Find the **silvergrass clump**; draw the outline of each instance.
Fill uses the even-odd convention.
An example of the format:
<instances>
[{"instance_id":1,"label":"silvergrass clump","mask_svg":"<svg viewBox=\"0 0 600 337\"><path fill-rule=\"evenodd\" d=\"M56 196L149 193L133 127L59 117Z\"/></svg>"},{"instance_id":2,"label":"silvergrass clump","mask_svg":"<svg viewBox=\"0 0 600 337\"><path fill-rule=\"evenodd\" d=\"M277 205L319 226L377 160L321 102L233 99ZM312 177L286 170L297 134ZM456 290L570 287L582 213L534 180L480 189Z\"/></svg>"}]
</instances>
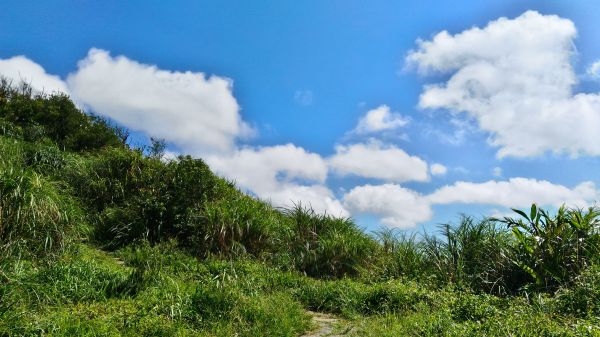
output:
<instances>
[{"instance_id":1,"label":"silvergrass clump","mask_svg":"<svg viewBox=\"0 0 600 337\"><path fill-rule=\"evenodd\" d=\"M396 278L417 279L424 281L423 277L427 277L430 267L425 254L425 242L418 237L417 234L408 234L399 230L390 228L384 228L374 233L375 237L379 243L381 248L378 254L379 259L365 271L365 277L376 277L380 279L387 280Z\"/></svg>"},{"instance_id":2,"label":"silvergrass clump","mask_svg":"<svg viewBox=\"0 0 600 337\"><path fill-rule=\"evenodd\" d=\"M295 207L282 211L291 223L291 228L286 239L288 246L286 253L295 269L315 277L336 278L346 276L353 276L357 275L361 267L366 265L372 260L377 249L377 244L375 240L363 232L351 219L343 218L337 218L324 214L318 214L313 209L297 204Z\"/></svg>"},{"instance_id":3,"label":"silvergrass clump","mask_svg":"<svg viewBox=\"0 0 600 337\"><path fill-rule=\"evenodd\" d=\"M74 228L74 224L81 220L80 212L73 200L59 192L56 185L48 181L44 177L37 173L17 167L4 166L0 172L0 250L3 256L14 255L18 256L37 255L58 250L64 247L65 242Z\"/></svg>"},{"instance_id":4,"label":"silvergrass clump","mask_svg":"<svg viewBox=\"0 0 600 337\"><path fill-rule=\"evenodd\" d=\"M497 225L494 221L487 219L477 221L471 217L463 216L458 225L445 224L441 226L441 237L425 235L425 248L426 260L432 269L436 279L443 284L449 283L464 288L473 290L500 294L504 294L512 292L521 285L523 276L514 267L510 254L512 241L509 233Z\"/></svg>"},{"instance_id":5,"label":"silvergrass clump","mask_svg":"<svg viewBox=\"0 0 600 337\"><path fill-rule=\"evenodd\" d=\"M240 193L227 198L207 203L201 210L200 214L196 216L196 220L191 222L193 230L187 229L190 234L188 239L191 249L201 256L206 256L212 254L231 257L248 255L259 256L265 252L272 251L277 242L277 229L280 225L278 214L267 204Z\"/></svg>"}]
</instances>

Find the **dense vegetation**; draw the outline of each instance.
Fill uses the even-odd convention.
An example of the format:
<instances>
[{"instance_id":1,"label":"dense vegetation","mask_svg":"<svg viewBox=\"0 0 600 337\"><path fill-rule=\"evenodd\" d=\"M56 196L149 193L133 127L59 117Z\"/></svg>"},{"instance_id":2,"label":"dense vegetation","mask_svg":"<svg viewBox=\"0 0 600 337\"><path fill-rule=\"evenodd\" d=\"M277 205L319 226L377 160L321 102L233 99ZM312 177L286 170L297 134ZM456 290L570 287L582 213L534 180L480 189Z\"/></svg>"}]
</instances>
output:
<instances>
[{"instance_id":1,"label":"dense vegetation","mask_svg":"<svg viewBox=\"0 0 600 337\"><path fill-rule=\"evenodd\" d=\"M36 94L26 86L15 87L3 80L0 84L0 336L52 335L127 336L298 336L311 329L310 310L331 313L345 318L340 334L377 336L599 336L600 332L600 210L560 208L554 215L535 206L513 218L489 219L462 218L457 224L443 226L437 235L410 236L387 229L373 235L365 234L352 220L320 215L301 205L283 211L238 191L234 184L214 175L202 160L184 156L172 161L162 161L160 141L147 148L132 148L127 145L127 133L100 118L84 114L65 96Z\"/></svg>"}]
</instances>

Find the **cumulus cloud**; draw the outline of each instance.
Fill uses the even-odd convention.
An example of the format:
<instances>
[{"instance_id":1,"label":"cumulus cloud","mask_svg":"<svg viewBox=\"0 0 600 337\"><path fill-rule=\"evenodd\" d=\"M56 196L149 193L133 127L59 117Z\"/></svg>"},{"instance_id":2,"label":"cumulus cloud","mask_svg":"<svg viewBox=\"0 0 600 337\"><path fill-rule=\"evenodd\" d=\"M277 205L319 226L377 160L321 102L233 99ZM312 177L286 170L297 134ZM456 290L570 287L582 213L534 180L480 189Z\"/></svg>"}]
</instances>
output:
<instances>
[{"instance_id":1,"label":"cumulus cloud","mask_svg":"<svg viewBox=\"0 0 600 337\"><path fill-rule=\"evenodd\" d=\"M432 215L432 211L429 202L425 199L419 193L396 184L384 184L382 185L367 185L356 187L349 191L343 198L344 204L351 212L373 214L379 216L382 224L392 227L405 228L410 228L421 222L431 219Z\"/></svg>"},{"instance_id":2,"label":"cumulus cloud","mask_svg":"<svg viewBox=\"0 0 600 337\"><path fill-rule=\"evenodd\" d=\"M501 167L494 167L492 170L492 174L496 177L501 177L503 173L503 171Z\"/></svg>"},{"instance_id":3,"label":"cumulus cloud","mask_svg":"<svg viewBox=\"0 0 600 337\"><path fill-rule=\"evenodd\" d=\"M438 163L435 163L431 165L430 170L431 174L435 176L442 176L446 174L447 172L447 167L443 165Z\"/></svg>"},{"instance_id":4,"label":"cumulus cloud","mask_svg":"<svg viewBox=\"0 0 600 337\"><path fill-rule=\"evenodd\" d=\"M572 207L584 207L594 203L600 195L593 182L583 182L572 188L542 180L518 177L512 178L507 181L489 181L481 183L465 182L461 181L442 187L426 197L433 204L454 204L458 203L471 204L483 204L517 208L525 207L533 203L549 206L559 206L563 204Z\"/></svg>"},{"instance_id":5,"label":"cumulus cloud","mask_svg":"<svg viewBox=\"0 0 600 337\"><path fill-rule=\"evenodd\" d=\"M437 34L430 41L419 40L417 49L410 52L406 59L408 65L416 67L420 74L438 73L450 75L448 82L426 85L418 103L421 108L445 108L457 113L464 112L476 120L482 130L489 132L489 143L498 148L497 157L524 157L540 155L548 151L576 155L600 155L600 139L597 135L597 127L600 123L600 94L574 94L573 88L577 80L571 62L574 52L573 41L576 35L576 29L572 21L552 15L542 15L533 11L529 11L514 19L501 18L491 22L484 28L475 27L454 35L444 31Z\"/></svg>"},{"instance_id":6,"label":"cumulus cloud","mask_svg":"<svg viewBox=\"0 0 600 337\"><path fill-rule=\"evenodd\" d=\"M195 154L232 151L236 138L251 135L251 130L240 116L240 108L232 93L232 83L231 79L215 76L208 76L199 72L177 72L159 69L155 66L142 64L123 56L113 57L106 51L92 48L86 57L79 62L77 71L69 75L67 81L70 91L78 100L91 108L100 115L110 117L126 127L144 132L152 136L162 138L177 145L183 151Z\"/></svg>"},{"instance_id":7,"label":"cumulus cloud","mask_svg":"<svg viewBox=\"0 0 600 337\"><path fill-rule=\"evenodd\" d=\"M419 157L409 155L403 150L392 145L385 145L375 140L365 143L360 143L349 145L340 145L336 147L336 152L333 156L329 158L329 165L334 171L340 175L355 175L367 178L375 178L394 182L417 181L425 181L429 180L427 163Z\"/></svg>"},{"instance_id":8,"label":"cumulus cloud","mask_svg":"<svg viewBox=\"0 0 600 337\"><path fill-rule=\"evenodd\" d=\"M587 73L591 78L595 79L600 80L600 60L597 60L588 67L587 72Z\"/></svg>"},{"instance_id":9,"label":"cumulus cloud","mask_svg":"<svg viewBox=\"0 0 600 337\"><path fill-rule=\"evenodd\" d=\"M369 111L360 119L357 126L353 131L353 133L360 134L364 134L387 131L399 128L405 126L409 121L408 119L397 113L393 113L388 105L382 105L377 108Z\"/></svg>"},{"instance_id":10,"label":"cumulus cloud","mask_svg":"<svg viewBox=\"0 0 600 337\"><path fill-rule=\"evenodd\" d=\"M465 182L461 181L440 188L428 195L424 195L396 184L368 185L355 187L343 196L344 206L353 213L366 213L378 216L382 224L392 227L407 228L413 227L420 223L430 220L432 216L432 206L442 204L481 204L500 207L523 208L535 203L541 206L552 206L557 207L564 204L570 207L586 207L594 204L600 196L600 191L596 189L594 183L589 181L583 182L572 188L542 180L518 177L503 181L489 181L481 183ZM508 215L508 211L494 209L491 215Z\"/></svg>"},{"instance_id":11,"label":"cumulus cloud","mask_svg":"<svg viewBox=\"0 0 600 337\"><path fill-rule=\"evenodd\" d=\"M59 76L48 74L42 66L24 56L17 56L7 59L0 59L0 75L11 81L15 86L22 82L29 84L36 91L50 94L55 93L63 93L68 94L69 92L66 84Z\"/></svg>"},{"instance_id":12,"label":"cumulus cloud","mask_svg":"<svg viewBox=\"0 0 600 337\"><path fill-rule=\"evenodd\" d=\"M206 161L212 169L224 176L235 180L240 187L250 190L260 198L270 200L275 206L288 207L295 203L300 202L305 205L311 205L315 210L338 216L347 216L348 213L330 190L323 185L327 177L328 169L326 162L317 154L309 152L292 144L254 148L242 148L229 155L214 155L206 157Z\"/></svg>"}]
</instances>

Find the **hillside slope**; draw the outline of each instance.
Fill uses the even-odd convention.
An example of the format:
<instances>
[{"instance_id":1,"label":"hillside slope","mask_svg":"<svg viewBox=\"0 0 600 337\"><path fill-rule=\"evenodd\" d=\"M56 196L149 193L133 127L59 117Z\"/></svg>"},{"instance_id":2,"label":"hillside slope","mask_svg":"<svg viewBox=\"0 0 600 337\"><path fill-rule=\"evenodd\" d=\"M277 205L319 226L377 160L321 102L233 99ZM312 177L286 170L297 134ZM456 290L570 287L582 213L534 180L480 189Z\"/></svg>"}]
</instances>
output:
<instances>
[{"instance_id":1,"label":"hillside slope","mask_svg":"<svg viewBox=\"0 0 600 337\"><path fill-rule=\"evenodd\" d=\"M517 214L515 219L464 219L454 226L444 226L439 236L410 237L391 230L372 235L364 233L352 220L317 214L302 204L282 211L239 191L234 184L214 175L203 161L185 155L170 161L162 160L159 142L153 148L130 148L126 131L80 111L65 95L36 95L26 86L15 88L3 80L0 84L0 336L50 335L55 336L299 336L315 330L309 310L340 316L340 326L325 330L340 335L373 336L569 336L600 336L600 231L598 209L580 210L562 209L555 215L536 208Z\"/></svg>"}]
</instances>

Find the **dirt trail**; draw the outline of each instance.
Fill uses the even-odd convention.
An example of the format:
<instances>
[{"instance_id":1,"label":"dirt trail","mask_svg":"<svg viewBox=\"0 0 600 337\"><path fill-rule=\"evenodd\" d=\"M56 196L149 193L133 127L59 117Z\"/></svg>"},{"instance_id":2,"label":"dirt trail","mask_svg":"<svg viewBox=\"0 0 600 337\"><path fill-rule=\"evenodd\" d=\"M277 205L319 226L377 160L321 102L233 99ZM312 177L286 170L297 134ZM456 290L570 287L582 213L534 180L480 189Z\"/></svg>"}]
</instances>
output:
<instances>
[{"instance_id":1,"label":"dirt trail","mask_svg":"<svg viewBox=\"0 0 600 337\"><path fill-rule=\"evenodd\" d=\"M317 327L315 329L301 336L302 337L339 337L346 336L350 332L349 328L339 334L333 334L336 329L343 321L336 317L328 314L321 313L309 311L308 312L312 317L313 324Z\"/></svg>"}]
</instances>

